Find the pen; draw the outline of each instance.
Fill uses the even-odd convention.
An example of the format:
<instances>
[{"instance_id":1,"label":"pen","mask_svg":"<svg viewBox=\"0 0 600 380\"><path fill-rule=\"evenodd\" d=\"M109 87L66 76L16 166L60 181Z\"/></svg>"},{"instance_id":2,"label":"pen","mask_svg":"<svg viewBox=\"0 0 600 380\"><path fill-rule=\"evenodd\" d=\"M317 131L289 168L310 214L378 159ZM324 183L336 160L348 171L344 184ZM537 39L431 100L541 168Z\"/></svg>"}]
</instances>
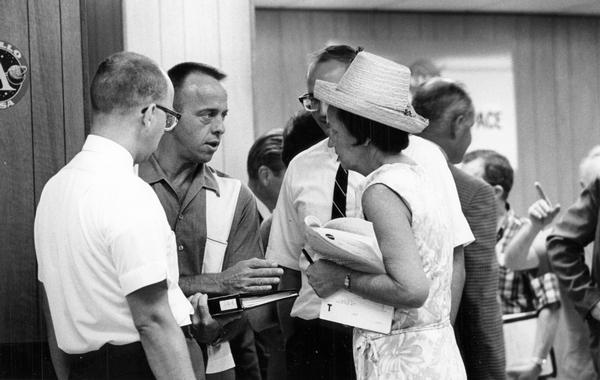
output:
<instances>
[{"instance_id":1,"label":"pen","mask_svg":"<svg viewBox=\"0 0 600 380\"><path fill-rule=\"evenodd\" d=\"M305 249L303 247L302 252L309 263L310 264L314 264L314 261L313 260Z\"/></svg>"}]
</instances>

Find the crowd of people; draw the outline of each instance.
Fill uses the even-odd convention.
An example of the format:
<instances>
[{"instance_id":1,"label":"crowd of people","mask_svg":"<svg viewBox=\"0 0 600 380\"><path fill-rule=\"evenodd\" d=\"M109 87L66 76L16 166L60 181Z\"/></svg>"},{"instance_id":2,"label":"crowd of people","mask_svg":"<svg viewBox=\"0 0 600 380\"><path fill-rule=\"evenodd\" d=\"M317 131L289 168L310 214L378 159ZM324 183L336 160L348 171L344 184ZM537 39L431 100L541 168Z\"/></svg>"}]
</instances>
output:
<instances>
[{"instance_id":1,"label":"crowd of people","mask_svg":"<svg viewBox=\"0 0 600 380\"><path fill-rule=\"evenodd\" d=\"M561 369L560 378L598 378L600 358L600 296L598 266L589 264L600 259L600 244L586 258L584 247L600 238L598 219L600 208L600 153L594 148L580 166L582 194L555 224L559 209L536 183L539 196L524 218L517 215L508 202L515 174L508 159L492 149L467 152L475 119L474 103L463 85L449 78L435 77L416 80L407 66L347 45L332 45L313 53L307 72L307 92L298 98L302 107L284 126L260 136L251 147L247 159L248 185L209 166L223 136L228 109L227 94L222 84L227 75L213 66L195 62L181 63L164 72L150 58L131 52L114 53L100 64L91 84L92 126L81 152L45 184L35 218L35 245L53 365L59 379L511 379L538 379L551 352L561 314L567 322L569 362ZM305 220L310 215L324 222L338 218L362 218L372 223L385 272L368 274L325 259L309 260ZM343 290L394 308L390 334L379 333L320 319L321 300ZM532 352L517 366L507 365L502 315L533 312L536 329ZM298 297L223 316L210 315L207 297L243 293L263 293L278 289L298 289Z\"/></svg>"}]
</instances>

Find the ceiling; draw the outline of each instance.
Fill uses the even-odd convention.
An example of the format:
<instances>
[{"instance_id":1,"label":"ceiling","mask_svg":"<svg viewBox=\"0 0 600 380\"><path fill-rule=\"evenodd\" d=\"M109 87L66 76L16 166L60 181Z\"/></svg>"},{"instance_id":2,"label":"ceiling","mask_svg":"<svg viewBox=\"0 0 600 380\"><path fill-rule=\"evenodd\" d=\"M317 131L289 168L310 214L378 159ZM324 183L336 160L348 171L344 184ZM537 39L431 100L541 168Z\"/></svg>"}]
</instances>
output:
<instances>
[{"instance_id":1,"label":"ceiling","mask_svg":"<svg viewBox=\"0 0 600 380\"><path fill-rule=\"evenodd\" d=\"M265 8L317 9L362 10L368 10L448 12L504 13L554 14L583 15L600 15L600 0L254 0L255 7Z\"/></svg>"}]
</instances>

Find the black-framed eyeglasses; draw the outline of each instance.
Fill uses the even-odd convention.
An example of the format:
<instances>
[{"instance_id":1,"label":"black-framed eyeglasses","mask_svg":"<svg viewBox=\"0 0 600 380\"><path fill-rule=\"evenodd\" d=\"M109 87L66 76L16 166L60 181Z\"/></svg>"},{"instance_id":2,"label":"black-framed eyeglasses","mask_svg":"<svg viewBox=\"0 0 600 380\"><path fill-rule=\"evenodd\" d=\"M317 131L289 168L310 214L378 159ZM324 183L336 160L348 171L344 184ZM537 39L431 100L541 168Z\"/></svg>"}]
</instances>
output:
<instances>
[{"instance_id":1,"label":"black-framed eyeglasses","mask_svg":"<svg viewBox=\"0 0 600 380\"><path fill-rule=\"evenodd\" d=\"M315 112L319 110L320 108L320 101L314 97L315 96L311 93L306 93L299 97L298 99L303 106L305 110L311 112Z\"/></svg>"},{"instance_id":2,"label":"black-framed eyeglasses","mask_svg":"<svg viewBox=\"0 0 600 380\"><path fill-rule=\"evenodd\" d=\"M169 131L173 130L182 116L181 114L175 111L163 106L156 104L156 107L164 112L165 112L166 116L165 131ZM142 109L142 113L147 112L145 111L149 108L148 107L144 107L146 108Z\"/></svg>"}]
</instances>

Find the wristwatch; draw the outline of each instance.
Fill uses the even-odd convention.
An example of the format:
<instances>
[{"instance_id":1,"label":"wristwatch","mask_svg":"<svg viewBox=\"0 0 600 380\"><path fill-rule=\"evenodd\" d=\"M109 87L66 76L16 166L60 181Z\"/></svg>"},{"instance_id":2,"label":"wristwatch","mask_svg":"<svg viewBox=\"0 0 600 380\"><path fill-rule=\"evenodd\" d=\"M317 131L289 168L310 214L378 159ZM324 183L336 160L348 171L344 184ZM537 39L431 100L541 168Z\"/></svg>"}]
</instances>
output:
<instances>
[{"instance_id":1,"label":"wristwatch","mask_svg":"<svg viewBox=\"0 0 600 380\"><path fill-rule=\"evenodd\" d=\"M344 288L348 290L352 289L351 288L351 276L350 278L351 273L347 273L344 280Z\"/></svg>"},{"instance_id":2,"label":"wristwatch","mask_svg":"<svg viewBox=\"0 0 600 380\"><path fill-rule=\"evenodd\" d=\"M531 360L530 361L537 365L541 367L546 363L546 359L544 359L537 357L533 357L529 359Z\"/></svg>"}]
</instances>

